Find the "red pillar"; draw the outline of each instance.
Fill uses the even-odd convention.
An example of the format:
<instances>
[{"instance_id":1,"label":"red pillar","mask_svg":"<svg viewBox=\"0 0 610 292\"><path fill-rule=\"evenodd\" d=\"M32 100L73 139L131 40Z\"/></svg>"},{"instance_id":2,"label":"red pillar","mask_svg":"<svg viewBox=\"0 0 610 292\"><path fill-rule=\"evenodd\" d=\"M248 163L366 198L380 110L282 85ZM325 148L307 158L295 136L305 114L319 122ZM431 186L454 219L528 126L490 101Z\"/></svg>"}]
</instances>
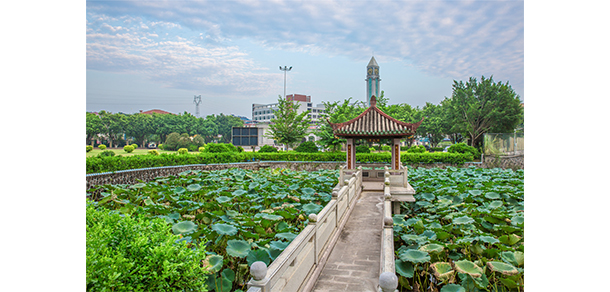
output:
<instances>
[{"instance_id":1,"label":"red pillar","mask_svg":"<svg viewBox=\"0 0 610 292\"><path fill-rule=\"evenodd\" d=\"M399 169L401 164L400 159L400 138L395 138L391 140L393 141L392 145L392 169Z\"/></svg>"}]
</instances>

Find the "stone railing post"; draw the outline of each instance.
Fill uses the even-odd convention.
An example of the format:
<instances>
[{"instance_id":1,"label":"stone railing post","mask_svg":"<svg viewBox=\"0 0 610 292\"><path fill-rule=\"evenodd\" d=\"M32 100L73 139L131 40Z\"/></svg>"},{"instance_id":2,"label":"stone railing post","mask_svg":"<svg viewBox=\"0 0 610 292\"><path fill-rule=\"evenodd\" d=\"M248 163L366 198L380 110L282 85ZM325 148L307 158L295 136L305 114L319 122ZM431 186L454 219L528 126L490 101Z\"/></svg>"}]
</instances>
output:
<instances>
[{"instance_id":1,"label":"stone railing post","mask_svg":"<svg viewBox=\"0 0 610 292\"><path fill-rule=\"evenodd\" d=\"M389 272L385 272L380 275L379 279L379 283L380 291L385 292L394 292L398 286L398 280L397 276L393 273Z\"/></svg>"},{"instance_id":2,"label":"stone railing post","mask_svg":"<svg viewBox=\"0 0 610 292\"><path fill-rule=\"evenodd\" d=\"M267 271L268 267L264 262L260 261L255 261L250 268L250 274L252 278L247 284L249 292L257 291L264 292L270 292L269 282L269 278L267 276Z\"/></svg>"}]
</instances>

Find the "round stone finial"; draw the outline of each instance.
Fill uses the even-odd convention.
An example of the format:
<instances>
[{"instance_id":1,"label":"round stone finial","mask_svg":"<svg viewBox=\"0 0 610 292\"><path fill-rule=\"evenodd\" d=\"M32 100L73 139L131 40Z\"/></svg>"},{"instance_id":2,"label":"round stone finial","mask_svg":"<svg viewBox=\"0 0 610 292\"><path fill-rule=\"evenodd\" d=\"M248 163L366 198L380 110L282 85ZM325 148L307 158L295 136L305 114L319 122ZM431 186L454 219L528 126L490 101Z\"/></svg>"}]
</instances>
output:
<instances>
[{"instance_id":1,"label":"round stone finial","mask_svg":"<svg viewBox=\"0 0 610 292\"><path fill-rule=\"evenodd\" d=\"M260 261L255 261L250 268L250 275L257 281L263 280L266 276L267 272L267 266L264 262Z\"/></svg>"},{"instance_id":2,"label":"round stone finial","mask_svg":"<svg viewBox=\"0 0 610 292\"><path fill-rule=\"evenodd\" d=\"M331 195L333 198L337 198L338 196L338 191L337 190L333 190L331 194Z\"/></svg>"},{"instance_id":3,"label":"round stone finial","mask_svg":"<svg viewBox=\"0 0 610 292\"><path fill-rule=\"evenodd\" d=\"M383 292L394 292L398 286L398 280L397 276L393 273L389 272L385 272L380 275L379 280L379 285L381 288Z\"/></svg>"},{"instance_id":4,"label":"round stone finial","mask_svg":"<svg viewBox=\"0 0 610 292\"><path fill-rule=\"evenodd\" d=\"M387 178L384 182L384 184L389 186L390 184L390 180L388 179Z\"/></svg>"},{"instance_id":5,"label":"round stone finial","mask_svg":"<svg viewBox=\"0 0 610 292\"><path fill-rule=\"evenodd\" d=\"M390 193L386 193L385 192L384 197L386 200L391 198L391 194Z\"/></svg>"},{"instance_id":6,"label":"round stone finial","mask_svg":"<svg viewBox=\"0 0 610 292\"><path fill-rule=\"evenodd\" d=\"M390 217L384 217L384 225L387 226L393 226L393 219Z\"/></svg>"},{"instance_id":7,"label":"round stone finial","mask_svg":"<svg viewBox=\"0 0 610 292\"><path fill-rule=\"evenodd\" d=\"M390 173L386 171L385 173L384 171L384 176L385 178L389 178L390 177Z\"/></svg>"},{"instance_id":8,"label":"round stone finial","mask_svg":"<svg viewBox=\"0 0 610 292\"><path fill-rule=\"evenodd\" d=\"M351 173L353 174L350 176L355 177L358 175L356 173Z\"/></svg>"},{"instance_id":9,"label":"round stone finial","mask_svg":"<svg viewBox=\"0 0 610 292\"><path fill-rule=\"evenodd\" d=\"M349 184L349 180L347 178L345 181L344 179L344 184L347 185Z\"/></svg>"},{"instance_id":10,"label":"round stone finial","mask_svg":"<svg viewBox=\"0 0 610 292\"><path fill-rule=\"evenodd\" d=\"M313 222L317 222L318 217L317 216L316 214L311 214L308 216L310 221Z\"/></svg>"}]
</instances>

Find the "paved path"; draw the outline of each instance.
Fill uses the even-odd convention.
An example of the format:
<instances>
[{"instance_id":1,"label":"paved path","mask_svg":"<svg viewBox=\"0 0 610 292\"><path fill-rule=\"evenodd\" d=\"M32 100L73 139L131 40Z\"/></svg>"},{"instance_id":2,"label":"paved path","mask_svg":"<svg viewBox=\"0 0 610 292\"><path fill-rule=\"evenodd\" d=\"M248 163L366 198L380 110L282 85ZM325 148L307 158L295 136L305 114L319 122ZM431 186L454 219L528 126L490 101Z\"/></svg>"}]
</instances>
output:
<instances>
[{"instance_id":1,"label":"paved path","mask_svg":"<svg viewBox=\"0 0 610 292\"><path fill-rule=\"evenodd\" d=\"M348 291L352 292L367 291L377 291L380 267L380 253L382 229L383 193L383 183L363 182L364 190L361 194L325 265L313 289L317 292L336 291Z\"/></svg>"}]
</instances>

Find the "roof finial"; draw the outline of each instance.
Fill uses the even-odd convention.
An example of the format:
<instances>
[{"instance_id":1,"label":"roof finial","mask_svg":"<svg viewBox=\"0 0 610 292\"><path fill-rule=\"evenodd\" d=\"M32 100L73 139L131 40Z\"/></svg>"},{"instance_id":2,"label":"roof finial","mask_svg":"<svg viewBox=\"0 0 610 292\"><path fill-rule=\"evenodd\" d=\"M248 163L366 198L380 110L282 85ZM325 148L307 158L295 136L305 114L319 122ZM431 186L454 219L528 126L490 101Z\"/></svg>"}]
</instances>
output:
<instances>
[{"instance_id":1,"label":"roof finial","mask_svg":"<svg viewBox=\"0 0 610 292\"><path fill-rule=\"evenodd\" d=\"M372 95L370 101L370 106L372 107L376 107L376 99L375 95Z\"/></svg>"}]
</instances>

